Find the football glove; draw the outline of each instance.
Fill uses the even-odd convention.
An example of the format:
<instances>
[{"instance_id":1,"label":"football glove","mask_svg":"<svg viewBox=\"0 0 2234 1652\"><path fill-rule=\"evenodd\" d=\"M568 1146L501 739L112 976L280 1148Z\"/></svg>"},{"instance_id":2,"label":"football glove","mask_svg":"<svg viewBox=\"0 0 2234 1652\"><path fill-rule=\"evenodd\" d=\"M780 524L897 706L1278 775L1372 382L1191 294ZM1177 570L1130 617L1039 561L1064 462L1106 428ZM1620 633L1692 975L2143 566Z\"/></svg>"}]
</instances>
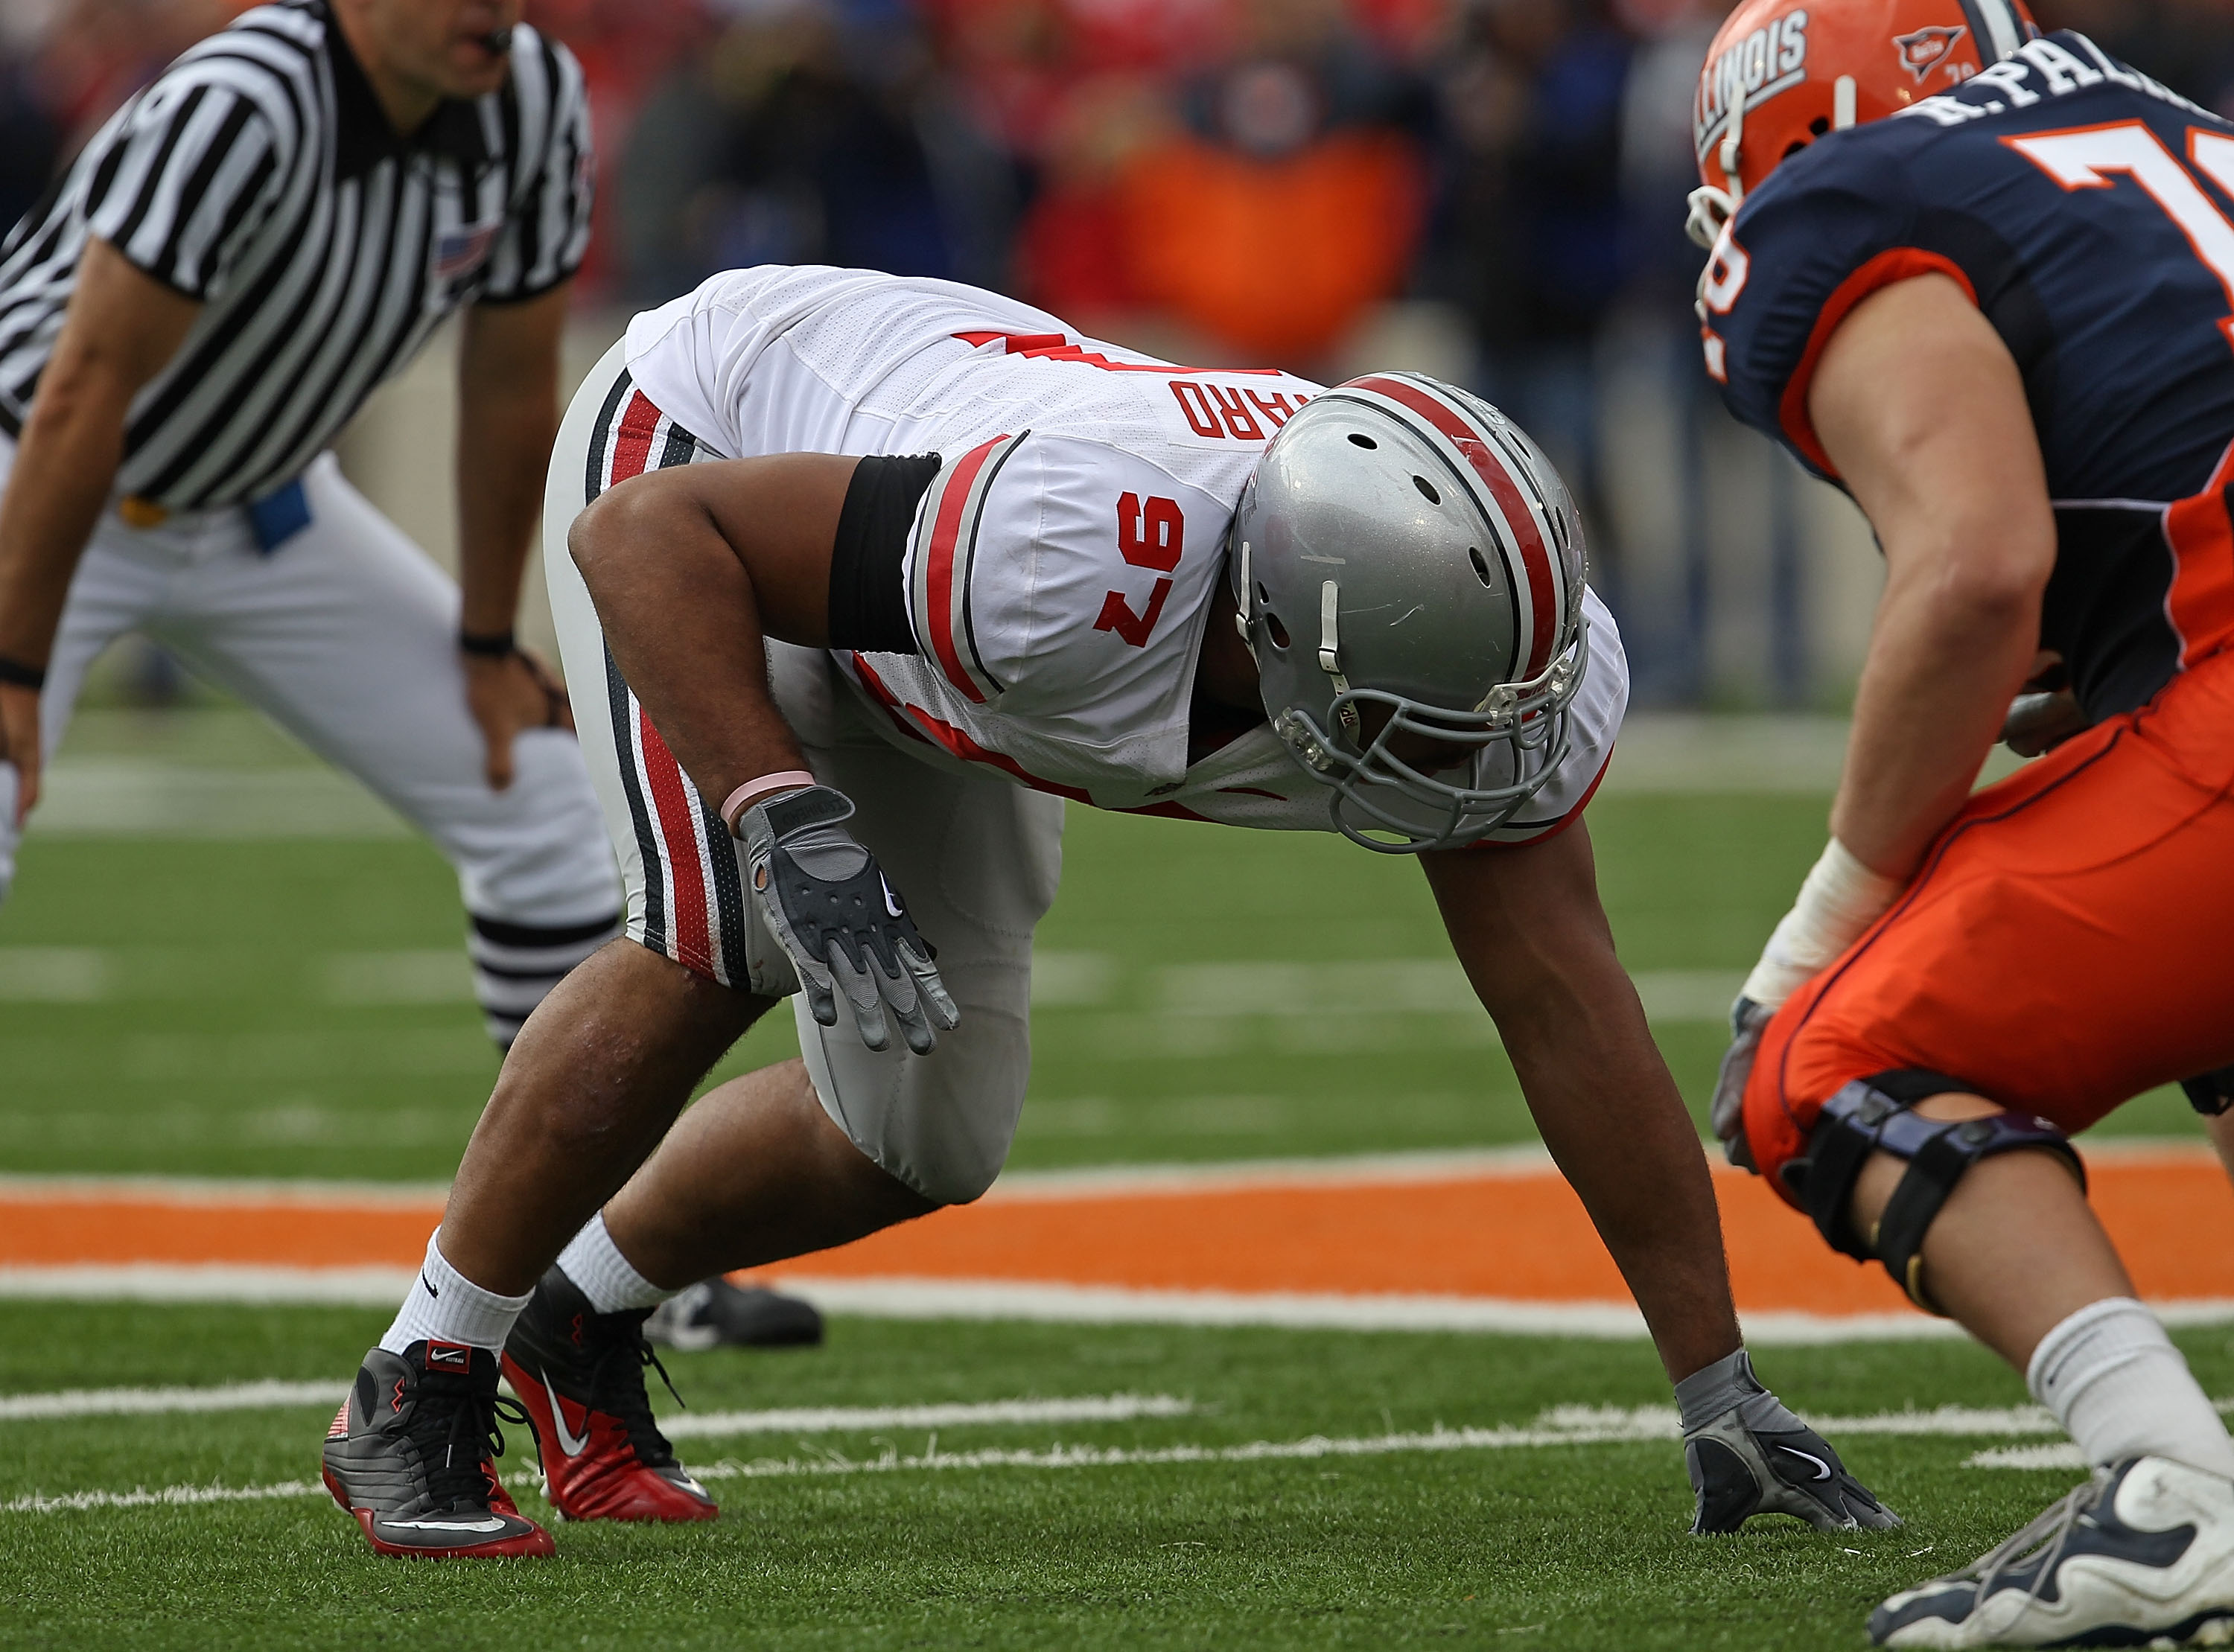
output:
<instances>
[{"instance_id":1,"label":"football glove","mask_svg":"<svg viewBox=\"0 0 2234 1652\"><path fill-rule=\"evenodd\" d=\"M10 890L15 870L15 851L20 837L16 818L19 791L18 770L12 762L0 759L0 905L4 905Z\"/></svg>"},{"instance_id":2,"label":"football glove","mask_svg":"<svg viewBox=\"0 0 2234 1652\"><path fill-rule=\"evenodd\" d=\"M774 796L742 812L735 829L745 847L751 896L769 933L790 957L814 1019L823 1026L837 1025L839 991L851 1007L858 1032L866 1048L881 1052L890 1042L885 1011L887 1005L911 1051L928 1055L937 1044L937 1032L957 1026L959 1012L944 988L929 949L872 855L842 828L856 811L849 798L830 787L817 786Z\"/></svg>"},{"instance_id":3,"label":"football glove","mask_svg":"<svg viewBox=\"0 0 2234 1652\"><path fill-rule=\"evenodd\" d=\"M1731 1012L1732 1041L1721 1058L1710 1108L1710 1125L1717 1139L1722 1142L1731 1163L1749 1169L1754 1167L1746 1139L1743 1120L1744 1094L1764 1031L1775 1011L1741 995L1734 1002Z\"/></svg>"},{"instance_id":4,"label":"football glove","mask_svg":"<svg viewBox=\"0 0 2234 1652\"><path fill-rule=\"evenodd\" d=\"M1766 1513L1793 1514L1821 1531L1892 1528L1902 1521L1845 1468L1834 1448L1764 1388L1684 1435L1686 1468L1696 1497L1693 1535L1735 1533L1752 1517Z\"/></svg>"}]
</instances>

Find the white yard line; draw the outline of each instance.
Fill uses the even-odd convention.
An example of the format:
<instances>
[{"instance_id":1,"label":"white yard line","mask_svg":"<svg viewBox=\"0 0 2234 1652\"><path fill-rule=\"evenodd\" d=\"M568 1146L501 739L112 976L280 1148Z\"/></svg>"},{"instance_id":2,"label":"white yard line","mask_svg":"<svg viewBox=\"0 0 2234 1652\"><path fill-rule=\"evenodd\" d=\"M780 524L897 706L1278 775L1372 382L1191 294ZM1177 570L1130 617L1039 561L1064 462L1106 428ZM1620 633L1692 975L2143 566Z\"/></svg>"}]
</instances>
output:
<instances>
[{"instance_id":1,"label":"white yard line","mask_svg":"<svg viewBox=\"0 0 2234 1652\"><path fill-rule=\"evenodd\" d=\"M46 1420L101 1416L144 1415L221 1412L276 1407L338 1405L349 1389L346 1381L292 1381L269 1380L239 1384L203 1387L116 1388L0 1395L0 1421Z\"/></svg>"},{"instance_id":2,"label":"white yard line","mask_svg":"<svg viewBox=\"0 0 2234 1652\"><path fill-rule=\"evenodd\" d=\"M1141 1447L1084 1446L942 1451L933 1433L924 1450L912 1455L890 1445L874 1456L856 1459L832 1450L783 1459L727 1459L690 1469L700 1479L768 1479L1014 1468L1053 1470L1312 1459L1673 1441L1682 1433L1678 1414L1672 1407L1568 1407L1549 1409L1528 1427L1452 1427L1351 1437L1316 1436L1219 1446L1195 1443ZM1832 1440L1865 1434L1987 1438L2054 1432L2055 1422L2040 1407L1989 1408L1949 1407L1809 1420ZM0 1505L0 1513L48 1513L151 1505L245 1502L320 1495L323 1488L316 1482L299 1480L248 1486L182 1485L160 1488L23 1495ZM2064 1468L2068 1446L2049 1444L1983 1451L1967 1459L1967 1466ZM885 1407L895 1427L903 1418L975 1407Z\"/></svg>"},{"instance_id":3,"label":"white yard line","mask_svg":"<svg viewBox=\"0 0 2234 1652\"><path fill-rule=\"evenodd\" d=\"M672 1438L725 1437L753 1433L857 1432L892 1427L924 1428L1129 1420L1192 1415L1193 1401L1171 1395L1123 1394L887 1407L820 1407L695 1414L683 1410L661 1419L661 1427ZM222 1386L85 1389L0 1395L0 1422L116 1416L209 1413L280 1407L336 1406L348 1393L348 1382L265 1381Z\"/></svg>"},{"instance_id":4,"label":"white yard line","mask_svg":"<svg viewBox=\"0 0 2234 1652\"><path fill-rule=\"evenodd\" d=\"M1239 1327L1361 1332L1435 1332L1632 1340L1647 1335L1635 1306L1619 1302L1559 1303L1402 1293L1365 1295L1160 1290L996 1280L777 1277L774 1282L830 1314L884 1319ZM0 1298L392 1307L407 1292L415 1273L395 1268L335 1269L146 1263L0 1268ZM1902 1311L1846 1316L1771 1312L1744 1315L1747 1339L1756 1346L1826 1345L1858 1342L1959 1338L1963 1333L1950 1322ZM2174 1328L2234 1322L2234 1299L2161 1300L2152 1304L2162 1320Z\"/></svg>"}]
</instances>

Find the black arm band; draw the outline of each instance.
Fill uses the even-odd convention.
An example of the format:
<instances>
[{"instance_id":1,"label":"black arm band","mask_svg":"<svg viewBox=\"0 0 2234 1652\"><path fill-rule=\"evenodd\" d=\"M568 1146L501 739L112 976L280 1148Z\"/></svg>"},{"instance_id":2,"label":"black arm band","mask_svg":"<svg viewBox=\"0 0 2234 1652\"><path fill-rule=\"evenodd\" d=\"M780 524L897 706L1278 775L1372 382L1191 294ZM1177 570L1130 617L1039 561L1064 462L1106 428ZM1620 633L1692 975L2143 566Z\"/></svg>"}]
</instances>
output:
<instances>
[{"instance_id":1,"label":"black arm band","mask_svg":"<svg viewBox=\"0 0 2234 1652\"><path fill-rule=\"evenodd\" d=\"M36 692L43 690L48 675L43 669L29 665L3 656L0 656L0 683L29 689Z\"/></svg>"},{"instance_id":2,"label":"black arm band","mask_svg":"<svg viewBox=\"0 0 2234 1652\"><path fill-rule=\"evenodd\" d=\"M507 629L500 632L490 634L474 634L461 631L458 639L458 646L461 652L474 656L499 659L507 658L518 651L514 630Z\"/></svg>"},{"instance_id":3,"label":"black arm band","mask_svg":"<svg viewBox=\"0 0 2234 1652\"><path fill-rule=\"evenodd\" d=\"M828 602L830 647L868 652L914 654L919 651L909 615L904 570L905 556L918 505L941 468L940 455L866 457L859 461L841 509L832 560Z\"/></svg>"}]
</instances>

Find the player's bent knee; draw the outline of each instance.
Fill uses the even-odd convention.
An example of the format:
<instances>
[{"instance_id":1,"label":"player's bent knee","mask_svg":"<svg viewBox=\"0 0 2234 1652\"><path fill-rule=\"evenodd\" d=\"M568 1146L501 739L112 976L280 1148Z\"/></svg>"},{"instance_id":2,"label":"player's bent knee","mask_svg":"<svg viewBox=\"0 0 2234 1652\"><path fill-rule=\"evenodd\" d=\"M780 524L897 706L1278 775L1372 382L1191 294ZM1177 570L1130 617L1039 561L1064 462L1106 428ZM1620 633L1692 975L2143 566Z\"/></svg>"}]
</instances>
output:
<instances>
[{"instance_id":1,"label":"player's bent knee","mask_svg":"<svg viewBox=\"0 0 2234 1652\"><path fill-rule=\"evenodd\" d=\"M2015 1151L2045 1151L2059 1159L2085 1190L2085 1169L2065 1134L2043 1117L2002 1109L1966 1119L1935 1119L1914 1111L1917 1104L1936 1095L1968 1092L1969 1087L1944 1074L1905 1069L1853 1081L1826 1101L1801 1157L1788 1161L1779 1172L1831 1246L1862 1261L1876 1257L1919 1309L1942 1313L1925 1291L1922 1255L1925 1235L1964 1175L1981 1159ZM1855 1186L1871 1155L1882 1152L1904 1162L1903 1173L1868 1233L1857 1232L1851 1211Z\"/></svg>"}]
</instances>

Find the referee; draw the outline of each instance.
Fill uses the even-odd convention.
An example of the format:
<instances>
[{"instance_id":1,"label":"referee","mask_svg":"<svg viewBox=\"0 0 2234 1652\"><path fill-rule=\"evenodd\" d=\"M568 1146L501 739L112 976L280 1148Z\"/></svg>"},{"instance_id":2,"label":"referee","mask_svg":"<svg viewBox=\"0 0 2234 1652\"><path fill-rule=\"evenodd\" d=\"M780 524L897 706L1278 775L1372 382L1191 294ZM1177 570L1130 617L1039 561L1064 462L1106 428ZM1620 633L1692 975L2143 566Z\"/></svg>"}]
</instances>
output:
<instances>
[{"instance_id":1,"label":"referee","mask_svg":"<svg viewBox=\"0 0 2234 1652\"><path fill-rule=\"evenodd\" d=\"M558 349L569 288L590 234L591 152L583 75L567 51L519 23L522 0L284 0L253 10L184 56L101 131L51 195L0 248L0 898L5 895L16 839L92 659L122 630L145 630L361 780L430 837L459 872L478 993L491 1035L505 1046L558 977L617 930L617 879L562 695L541 667L513 646L513 617L556 425ZM447 317L464 312L459 454L462 590L346 483L327 447L373 389L402 369Z\"/></svg>"}]
</instances>

